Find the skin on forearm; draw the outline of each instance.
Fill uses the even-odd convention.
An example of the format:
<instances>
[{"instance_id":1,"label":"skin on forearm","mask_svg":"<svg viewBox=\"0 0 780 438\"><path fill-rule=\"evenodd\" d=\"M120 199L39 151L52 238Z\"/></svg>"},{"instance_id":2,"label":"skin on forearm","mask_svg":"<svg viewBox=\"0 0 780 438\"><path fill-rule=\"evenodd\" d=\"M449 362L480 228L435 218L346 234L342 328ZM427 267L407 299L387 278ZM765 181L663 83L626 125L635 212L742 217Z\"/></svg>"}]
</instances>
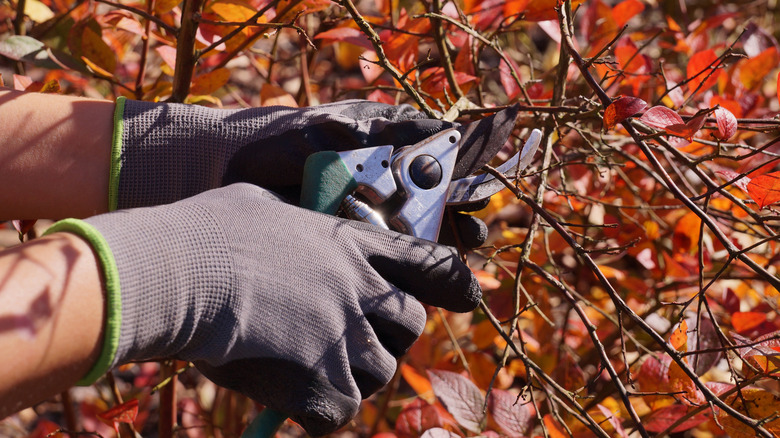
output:
<instances>
[{"instance_id":1,"label":"skin on forearm","mask_svg":"<svg viewBox=\"0 0 780 438\"><path fill-rule=\"evenodd\" d=\"M0 351L4 359L0 362L0 419L63 391L87 374L100 354L104 313L104 301L99 266L90 246L78 236L67 233L55 233L26 244L0 251Z\"/></svg>"},{"instance_id":2,"label":"skin on forearm","mask_svg":"<svg viewBox=\"0 0 780 438\"><path fill-rule=\"evenodd\" d=\"M12 219L57 219L67 217L83 218L108 211L108 188L114 102L51 94L27 93L0 88L0 188L0 221Z\"/></svg>"}]
</instances>

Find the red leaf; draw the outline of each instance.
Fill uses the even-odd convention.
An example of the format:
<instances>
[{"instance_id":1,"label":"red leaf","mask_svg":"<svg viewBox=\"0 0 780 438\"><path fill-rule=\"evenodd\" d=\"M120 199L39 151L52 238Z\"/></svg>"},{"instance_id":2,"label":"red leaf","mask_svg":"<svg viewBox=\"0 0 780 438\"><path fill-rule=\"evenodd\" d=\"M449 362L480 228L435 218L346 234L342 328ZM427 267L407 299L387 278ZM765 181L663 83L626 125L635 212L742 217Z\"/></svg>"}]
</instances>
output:
<instances>
[{"instance_id":1,"label":"red leaf","mask_svg":"<svg viewBox=\"0 0 780 438\"><path fill-rule=\"evenodd\" d=\"M528 435L531 431L535 417L535 410L532 403L520 399L511 393L505 390L493 389L490 393L488 400L488 408L494 420L499 426L504 434L510 437L519 437Z\"/></svg>"},{"instance_id":2,"label":"red leaf","mask_svg":"<svg viewBox=\"0 0 780 438\"><path fill-rule=\"evenodd\" d=\"M667 134L684 138L691 141L693 136L701 129L704 124L708 113L704 112L689 120L687 123L670 125L665 128Z\"/></svg>"},{"instance_id":3,"label":"red leaf","mask_svg":"<svg viewBox=\"0 0 780 438\"><path fill-rule=\"evenodd\" d=\"M20 237L24 235L31 230L37 221L38 220L31 220L27 219L25 220L11 220L12 224L15 230L19 233Z\"/></svg>"},{"instance_id":4,"label":"red leaf","mask_svg":"<svg viewBox=\"0 0 780 438\"><path fill-rule=\"evenodd\" d=\"M716 119L718 130L712 135L721 140L726 141L735 135L737 130L737 120L730 110L723 107L719 107L713 112Z\"/></svg>"},{"instance_id":5,"label":"red leaf","mask_svg":"<svg viewBox=\"0 0 780 438\"><path fill-rule=\"evenodd\" d=\"M459 424L470 431L477 433L481 432L481 424L484 418L482 410L484 399L479 389L468 379L457 373L439 370L428 370L427 372L437 398Z\"/></svg>"},{"instance_id":6,"label":"red leaf","mask_svg":"<svg viewBox=\"0 0 780 438\"><path fill-rule=\"evenodd\" d=\"M125 423L132 424L136 417L138 412L138 399L132 399L114 407L102 413L98 414L99 418L109 424L113 424L115 428L118 428L118 423Z\"/></svg>"},{"instance_id":7,"label":"red leaf","mask_svg":"<svg viewBox=\"0 0 780 438\"><path fill-rule=\"evenodd\" d=\"M656 433L664 431L682 417L686 415L689 407L679 404L669 406L656 410L649 415L649 417L642 422L646 430ZM690 429L708 420L707 416L703 414L699 414L686 420L672 430L672 432L677 433Z\"/></svg>"},{"instance_id":8,"label":"red leaf","mask_svg":"<svg viewBox=\"0 0 780 438\"><path fill-rule=\"evenodd\" d=\"M644 10L644 4L638 0L624 0L613 7L612 11L612 15L617 27L622 27L632 18Z\"/></svg>"},{"instance_id":9,"label":"red leaf","mask_svg":"<svg viewBox=\"0 0 780 438\"><path fill-rule=\"evenodd\" d=\"M461 438L461 436L455 433L445 429L441 428L433 428L428 430L427 430L422 434L421 438Z\"/></svg>"},{"instance_id":10,"label":"red leaf","mask_svg":"<svg viewBox=\"0 0 780 438\"><path fill-rule=\"evenodd\" d=\"M597 407L613 427L616 435L622 438L628 438L628 435L622 425L618 417L611 411L607 408L601 404L597 404Z\"/></svg>"},{"instance_id":11,"label":"red leaf","mask_svg":"<svg viewBox=\"0 0 780 438\"><path fill-rule=\"evenodd\" d=\"M687 66L687 76L690 80L688 85L690 90L704 91L710 88L717 83L719 72L712 70L717 62L718 57L712 49L707 50L695 53L690 59Z\"/></svg>"},{"instance_id":12,"label":"red leaf","mask_svg":"<svg viewBox=\"0 0 780 438\"><path fill-rule=\"evenodd\" d=\"M395 431L398 438L406 438L417 437L423 434L427 430L433 428L442 426L442 421L435 407L423 400L418 398L405 406L400 413L396 421Z\"/></svg>"},{"instance_id":13,"label":"red leaf","mask_svg":"<svg viewBox=\"0 0 780 438\"><path fill-rule=\"evenodd\" d=\"M616 124L621 122L627 118L643 110L647 106L646 102L638 98L625 96L627 97L621 97L611 103L606 109L604 115L604 125L606 129L612 129Z\"/></svg>"},{"instance_id":14,"label":"red leaf","mask_svg":"<svg viewBox=\"0 0 780 438\"><path fill-rule=\"evenodd\" d=\"M356 45L370 50L374 50L373 46L366 35L358 29L350 27L338 27L322 32L321 32L314 36L314 39L320 39L333 42L337 41L340 42L344 42Z\"/></svg>"},{"instance_id":15,"label":"red leaf","mask_svg":"<svg viewBox=\"0 0 780 438\"><path fill-rule=\"evenodd\" d=\"M513 67L519 81L519 68L515 62L511 58L507 58L511 64L508 64L502 59L499 64L499 75L501 84L505 91L509 100L512 100L520 94L520 87L518 83L512 75L512 71Z\"/></svg>"},{"instance_id":16,"label":"red leaf","mask_svg":"<svg viewBox=\"0 0 780 438\"><path fill-rule=\"evenodd\" d=\"M674 111L664 106L655 106L648 109L638 120L651 127L659 129L664 129L668 126L678 124L684 124L682 117Z\"/></svg>"},{"instance_id":17,"label":"red leaf","mask_svg":"<svg viewBox=\"0 0 780 438\"><path fill-rule=\"evenodd\" d=\"M747 186L751 180L751 178L744 176L738 179L739 175L738 173L730 170L719 170L715 172L721 176L727 181L736 180L732 183L744 192L744 193L748 194Z\"/></svg>"},{"instance_id":18,"label":"red leaf","mask_svg":"<svg viewBox=\"0 0 780 438\"><path fill-rule=\"evenodd\" d=\"M769 173L751 179L747 186L748 193L757 204L760 210L764 208L764 207L780 201L780 171L777 172Z\"/></svg>"}]
</instances>

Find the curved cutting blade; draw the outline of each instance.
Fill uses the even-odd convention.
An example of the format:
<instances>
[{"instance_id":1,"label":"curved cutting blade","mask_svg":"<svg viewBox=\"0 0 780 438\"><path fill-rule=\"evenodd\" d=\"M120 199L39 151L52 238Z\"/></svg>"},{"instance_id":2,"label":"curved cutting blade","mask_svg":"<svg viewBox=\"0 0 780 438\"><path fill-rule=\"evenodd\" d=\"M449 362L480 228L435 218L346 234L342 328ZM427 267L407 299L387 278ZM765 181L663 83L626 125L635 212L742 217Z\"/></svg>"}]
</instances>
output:
<instances>
[{"instance_id":1,"label":"curved cutting blade","mask_svg":"<svg viewBox=\"0 0 780 438\"><path fill-rule=\"evenodd\" d=\"M453 180L450 185L450 194L446 202L449 205L467 204L486 199L499 191L505 187L503 183L490 174L483 174L475 176ZM499 172L506 175L512 180L518 171L524 170L530 163L532 158L539 146L543 134L538 129L534 129L530 134L521 151L516 154L496 169Z\"/></svg>"},{"instance_id":2,"label":"curved cutting blade","mask_svg":"<svg viewBox=\"0 0 780 438\"><path fill-rule=\"evenodd\" d=\"M514 127L519 110L519 103L478 121L457 128L461 135L458 155L453 175L453 180L469 176L493 159L507 141Z\"/></svg>"}]
</instances>

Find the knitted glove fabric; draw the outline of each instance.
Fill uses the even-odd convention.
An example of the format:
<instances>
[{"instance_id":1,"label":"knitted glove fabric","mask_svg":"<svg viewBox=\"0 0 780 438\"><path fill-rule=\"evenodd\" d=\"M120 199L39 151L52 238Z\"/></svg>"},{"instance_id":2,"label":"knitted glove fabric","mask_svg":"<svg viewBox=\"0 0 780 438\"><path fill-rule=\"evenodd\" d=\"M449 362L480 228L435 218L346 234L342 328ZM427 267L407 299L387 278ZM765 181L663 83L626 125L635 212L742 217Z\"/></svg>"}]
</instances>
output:
<instances>
[{"instance_id":1,"label":"knitted glove fabric","mask_svg":"<svg viewBox=\"0 0 780 438\"><path fill-rule=\"evenodd\" d=\"M303 165L310 154L325 150L343 151L372 146L386 145L403 146L413 144L454 125L447 122L430 119L408 105L396 106L361 100L351 100L305 108L274 106L233 110L213 109L195 105L143 102L121 98L117 100L110 190L110 209L159 205L177 201L210 189L237 182L248 182L271 190L295 202L299 196Z\"/></svg>"},{"instance_id":2,"label":"knitted glove fabric","mask_svg":"<svg viewBox=\"0 0 780 438\"><path fill-rule=\"evenodd\" d=\"M312 435L327 434L348 422L356 414L360 401L389 382L396 367L396 358L405 353L422 331L427 317L421 302L460 312L473 310L482 295L476 279L451 248L360 223L305 210L279 201L273 194L251 184L234 184L167 205L118 211L80 221L68 220L55 224L50 231L74 231L90 242L101 260L106 281L108 323L102 356L86 380L98 377L112 366L134 360L170 357L191 361L213 382L238 391L263 404L289 415Z\"/></svg>"},{"instance_id":3,"label":"knitted glove fabric","mask_svg":"<svg viewBox=\"0 0 780 438\"><path fill-rule=\"evenodd\" d=\"M117 100L109 198L109 210L166 204L215 188L237 182L247 182L272 190L294 203L299 199L304 163L310 154L325 150L342 151L381 145L405 146L416 143L440 131L455 126L451 123L431 119L408 105L391 105L361 100L350 100L304 108L276 106L233 110L213 109L195 105L142 102L121 98ZM453 212L453 220L458 234L456 238L448 221L442 228L442 241L453 246L457 242L469 248L481 247L487 237L487 229L484 223L472 216Z\"/></svg>"}]
</instances>

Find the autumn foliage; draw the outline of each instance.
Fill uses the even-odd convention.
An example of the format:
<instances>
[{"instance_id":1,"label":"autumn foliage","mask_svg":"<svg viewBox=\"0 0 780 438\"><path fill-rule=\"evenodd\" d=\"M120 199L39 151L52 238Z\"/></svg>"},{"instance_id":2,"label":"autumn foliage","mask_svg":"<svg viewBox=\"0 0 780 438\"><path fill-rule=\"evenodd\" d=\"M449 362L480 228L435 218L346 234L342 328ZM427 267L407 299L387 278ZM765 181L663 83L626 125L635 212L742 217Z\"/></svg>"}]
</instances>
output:
<instances>
[{"instance_id":1,"label":"autumn foliage","mask_svg":"<svg viewBox=\"0 0 780 438\"><path fill-rule=\"evenodd\" d=\"M413 104L431 116L469 122L510 104L519 104L522 112L504 155L519 149L532 127L545 131L540 151L516 185L511 183L478 214L491 228L490 244L466 255L486 291L482 307L470 315L450 314L432 308L424 335L400 362L398 375L383 391L364 402L361 413L346 429L362 436L393 438L477 436L659 436L695 432L697 436L766 437L780 434L778 379L780 375L780 192L779 47L774 13L766 3L514 0L182 0L18 0L0 3L0 67L6 87L92 96L178 101L211 106L312 105L350 98ZM152 387L178 385L177 434L236 436L259 408L240 396L211 386L189 368L176 380L157 374L157 365L145 363L121 369L113 389L136 402L130 412L105 394L82 400L79 412L59 427L111 432L130 417L138 431L156 427L161 402ZM29 421L43 431L51 432L51 422ZM303 433L288 423L282 434ZM159 433L171 436L170 424Z\"/></svg>"}]
</instances>

